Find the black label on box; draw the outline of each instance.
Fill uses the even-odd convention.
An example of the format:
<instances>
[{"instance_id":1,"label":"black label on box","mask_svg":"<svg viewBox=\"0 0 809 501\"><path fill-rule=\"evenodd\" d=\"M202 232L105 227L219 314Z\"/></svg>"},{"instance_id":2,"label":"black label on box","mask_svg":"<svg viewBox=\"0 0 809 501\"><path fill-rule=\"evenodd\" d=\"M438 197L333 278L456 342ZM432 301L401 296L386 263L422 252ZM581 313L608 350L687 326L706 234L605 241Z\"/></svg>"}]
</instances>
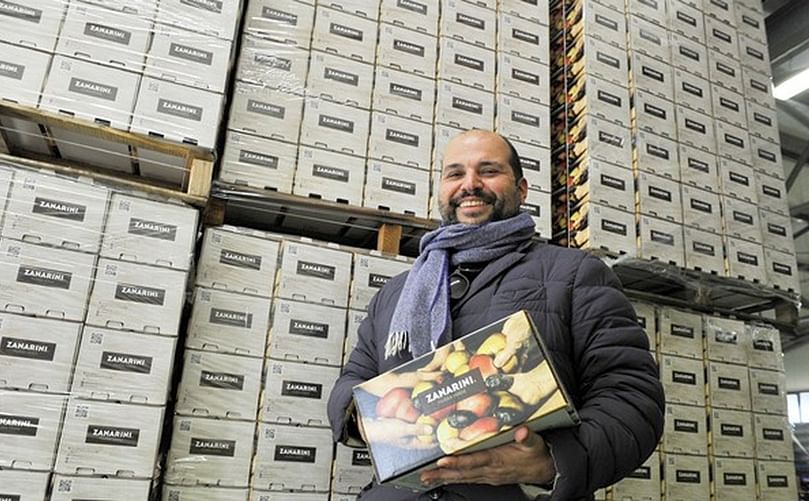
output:
<instances>
[{"instance_id":1,"label":"black label on box","mask_svg":"<svg viewBox=\"0 0 809 501\"><path fill-rule=\"evenodd\" d=\"M778 263L773 263L773 270L774 272L790 276L792 275L792 271L790 266Z\"/></svg>"},{"instance_id":2,"label":"black label on box","mask_svg":"<svg viewBox=\"0 0 809 501\"><path fill-rule=\"evenodd\" d=\"M525 169L531 170L539 172L541 169L541 164L539 160L527 157L522 157L521 162L524 170Z\"/></svg>"},{"instance_id":3,"label":"black label on box","mask_svg":"<svg viewBox=\"0 0 809 501\"><path fill-rule=\"evenodd\" d=\"M485 66L484 61L476 59L460 54L455 54L454 60L455 64L469 68L478 71L483 71Z\"/></svg>"},{"instance_id":4,"label":"black label on box","mask_svg":"<svg viewBox=\"0 0 809 501\"><path fill-rule=\"evenodd\" d=\"M716 342L720 343L729 344L734 344L734 345L738 343L738 337L735 332L721 331L721 330L715 332L714 338Z\"/></svg>"},{"instance_id":5,"label":"black label on box","mask_svg":"<svg viewBox=\"0 0 809 501\"><path fill-rule=\"evenodd\" d=\"M651 468L648 466L641 466L635 470L631 473L627 475L627 478L643 479L647 480L651 479Z\"/></svg>"},{"instance_id":6,"label":"black label on box","mask_svg":"<svg viewBox=\"0 0 809 501\"><path fill-rule=\"evenodd\" d=\"M755 112L754 111L753 116L754 120L765 125L770 127L773 125L772 121L768 116Z\"/></svg>"},{"instance_id":7,"label":"black label on box","mask_svg":"<svg viewBox=\"0 0 809 501\"><path fill-rule=\"evenodd\" d=\"M616 58L601 52L597 51L596 55L596 59L601 62L608 65L618 69L621 65L620 64L620 60Z\"/></svg>"},{"instance_id":8,"label":"black label on box","mask_svg":"<svg viewBox=\"0 0 809 501\"><path fill-rule=\"evenodd\" d=\"M722 423L720 426L720 431L721 435L725 436L742 437L744 436L743 427L739 425L730 424L726 424Z\"/></svg>"},{"instance_id":9,"label":"black label on box","mask_svg":"<svg viewBox=\"0 0 809 501\"><path fill-rule=\"evenodd\" d=\"M788 487L788 478L784 475L767 475L767 486L777 488L784 488Z\"/></svg>"},{"instance_id":10,"label":"black label on box","mask_svg":"<svg viewBox=\"0 0 809 501\"><path fill-rule=\"evenodd\" d=\"M241 162L273 169L277 169L278 167L279 158L276 156L269 155L249 150L239 150L239 161Z\"/></svg>"},{"instance_id":11,"label":"black label on box","mask_svg":"<svg viewBox=\"0 0 809 501\"><path fill-rule=\"evenodd\" d=\"M321 338L324 339L328 338L329 332L329 324L320 323L304 320L291 319L290 321L289 330L290 334Z\"/></svg>"},{"instance_id":12,"label":"black label on box","mask_svg":"<svg viewBox=\"0 0 809 501\"><path fill-rule=\"evenodd\" d=\"M697 421L686 420L680 419L674 419L674 430L678 432L693 433L699 433L699 426Z\"/></svg>"},{"instance_id":13,"label":"black label on box","mask_svg":"<svg viewBox=\"0 0 809 501\"><path fill-rule=\"evenodd\" d=\"M416 184L394 179L393 178L383 177L381 187L383 190L394 191L410 195L415 195L416 191Z\"/></svg>"},{"instance_id":14,"label":"black label on box","mask_svg":"<svg viewBox=\"0 0 809 501\"><path fill-rule=\"evenodd\" d=\"M412 134L402 131L394 129L386 129L385 138L386 140L414 147L418 147L420 143L420 139L418 135ZM454 107L454 101L453 104Z\"/></svg>"},{"instance_id":15,"label":"black label on box","mask_svg":"<svg viewBox=\"0 0 809 501\"><path fill-rule=\"evenodd\" d=\"M203 112L203 108L201 107L161 98L158 101L157 112L178 117L185 119L199 122L202 120Z\"/></svg>"},{"instance_id":16,"label":"black label on box","mask_svg":"<svg viewBox=\"0 0 809 501\"><path fill-rule=\"evenodd\" d=\"M737 260L741 263L750 265L754 266L758 266L758 257L754 255L749 254L739 251L737 254Z\"/></svg>"},{"instance_id":17,"label":"black label on box","mask_svg":"<svg viewBox=\"0 0 809 501\"><path fill-rule=\"evenodd\" d=\"M260 64L267 67L289 72L292 68L292 61L287 58L283 58L273 54L256 53L253 59L255 63Z\"/></svg>"},{"instance_id":18,"label":"black label on box","mask_svg":"<svg viewBox=\"0 0 809 501\"><path fill-rule=\"evenodd\" d=\"M252 327L252 314L239 311L228 310L224 309L212 308L210 312L209 321L212 324L217 324L249 329Z\"/></svg>"},{"instance_id":19,"label":"black label on box","mask_svg":"<svg viewBox=\"0 0 809 501\"><path fill-rule=\"evenodd\" d=\"M515 68L512 68L512 72L511 75L513 79L525 82L534 85L540 85L540 79L539 75L535 74Z\"/></svg>"},{"instance_id":20,"label":"black label on box","mask_svg":"<svg viewBox=\"0 0 809 501\"><path fill-rule=\"evenodd\" d=\"M131 447L137 447L139 439L139 429L98 425L89 424L87 427L85 443L92 444Z\"/></svg>"},{"instance_id":21,"label":"black label on box","mask_svg":"<svg viewBox=\"0 0 809 501\"><path fill-rule=\"evenodd\" d=\"M756 29L760 29L760 23L755 19L743 14L742 17L742 21L752 27Z\"/></svg>"},{"instance_id":22,"label":"black label on box","mask_svg":"<svg viewBox=\"0 0 809 501\"><path fill-rule=\"evenodd\" d=\"M316 447L308 447L288 445L276 445L274 453L274 460L277 461L291 462L308 463L315 463L316 459Z\"/></svg>"},{"instance_id":23,"label":"black label on box","mask_svg":"<svg viewBox=\"0 0 809 501\"><path fill-rule=\"evenodd\" d=\"M129 45L131 38L131 32L104 25L96 23L89 22L85 24L84 34L88 36L105 40L123 45Z\"/></svg>"},{"instance_id":24,"label":"black label on box","mask_svg":"<svg viewBox=\"0 0 809 501\"><path fill-rule=\"evenodd\" d=\"M753 341L753 348L758 351L774 352L774 345L772 341L768 340L762 340L758 339Z\"/></svg>"},{"instance_id":25,"label":"black label on box","mask_svg":"<svg viewBox=\"0 0 809 501\"><path fill-rule=\"evenodd\" d=\"M625 191L626 188L625 183L622 179L615 178L605 174L601 174L600 177L601 184L605 186L621 190L621 191Z\"/></svg>"},{"instance_id":26,"label":"black label on box","mask_svg":"<svg viewBox=\"0 0 809 501\"><path fill-rule=\"evenodd\" d=\"M312 175L315 177L320 177L333 180L344 183L349 181L350 174L348 170L338 168L319 164L314 164L312 170Z\"/></svg>"},{"instance_id":27,"label":"black label on box","mask_svg":"<svg viewBox=\"0 0 809 501\"><path fill-rule=\"evenodd\" d=\"M0 501L21 501L21 496L16 494L7 494L0 492Z\"/></svg>"},{"instance_id":28,"label":"black label on box","mask_svg":"<svg viewBox=\"0 0 809 501\"><path fill-rule=\"evenodd\" d=\"M0 0L0 15L18 18L28 22L36 23L36 24L40 23L42 16L42 10L24 6L16 3L9 2L4 0Z\"/></svg>"},{"instance_id":29,"label":"black label on box","mask_svg":"<svg viewBox=\"0 0 809 501\"><path fill-rule=\"evenodd\" d=\"M613 31L618 31L618 23L615 21L607 18L599 14L595 14L595 22L604 26L608 28Z\"/></svg>"},{"instance_id":30,"label":"black label on box","mask_svg":"<svg viewBox=\"0 0 809 501\"><path fill-rule=\"evenodd\" d=\"M724 473L723 475L724 485L747 485L746 478L746 474L742 473Z\"/></svg>"},{"instance_id":31,"label":"black label on box","mask_svg":"<svg viewBox=\"0 0 809 501\"><path fill-rule=\"evenodd\" d=\"M709 244L696 241L692 241L692 250L698 253L710 256L715 256L715 247Z\"/></svg>"},{"instance_id":32,"label":"black label on box","mask_svg":"<svg viewBox=\"0 0 809 501\"><path fill-rule=\"evenodd\" d=\"M426 15L428 11L427 5L411 0L397 0L397 6L423 15Z\"/></svg>"},{"instance_id":33,"label":"black label on box","mask_svg":"<svg viewBox=\"0 0 809 501\"><path fill-rule=\"evenodd\" d=\"M754 79L750 79L749 83L752 88L759 91L764 92L768 92L768 86L765 84L758 81Z\"/></svg>"},{"instance_id":34,"label":"black label on box","mask_svg":"<svg viewBox=\"0 0 809 501\"><path fill-rule=\"evenodd\" d=\"M200 50L194 47L184 45L172 42L169 49L169 55L208 66L211 66L213 61L213 52Z\"/></svg>"},{"instance_id":35,"label":"black label on box","mask_svg":"<svg viewBox=\"0 0 809 501\"><path fill-rule=\"evenodd\" d=\"M762 428L762 436L765 440L778 441L784 441L784 433L782 429Z\"/></svg>"},{"instance_id":36,"label":"black label on box","mask_svg":"<svg viewBox=\"0 0 809 501\"><path fill-rule=\"evenodd\" d=\"M787 231L785 227L772 223L767 223L767 228L768 232L777 235L786 237L785 236L787 235Z\"/></svg>"},{"instance_id":37,"label":"black label on box","mask_svg":"<svg viewBox=\"0 0 809 501\"><path fill-rule=\"evenodd\" d=\"M511 113L511 120L515 122L524 124L529 126L538 128L540 125L540 117L536 116L525 113L519 111L513 110Z\"/></svg>"},{"instance_id":38,"label":"black label on box","mask_svg":"<svg viewBox=\"0 0 809 501\"><path fill-rule=\"evenodd\" d=\"M352 466L358 466L369 467L372 465L369 452L363 448L358 450L352 450L352 458L351 462Z\"/></svg>"},{"instance_id":39,"label":"black label on box","mask_svg":"<svg viewBox=\"0 0 809 501\"><path fill-rule=\"evenodd\" d=\"M722 31L718 29L714 28L712 31L713 36L718 39L726 43L732 43L732 38L729 34Z\"/></svg>"},{"instance_id":40,"label":"black label on box","mask_svg":"<svg viewBox=\"0 0 809 501\"><path fill-rule=\"evenodd\" d=\"M362 31L343 25L336 23L330 23L329 31L333 34L339 36L351 39L358 41L362 41L364 37Z\"/></svg>"},{"instance_id":41,"label":"black label on box","mask_svg":"<svg viewBox=\"0 0 809 501\"><path fill-rule=\"evenodd\" d=\"M31 267L33 266L19 265L16 281L20 283L25 283L47 287L69 290L71 285L72 277L72 273L43 268Z\"/></svg>"},{"instance_id":42,"label":"black label on box","mask_svg":"<svg viewBox=\"0 0 809 501\"><path fill-rule=\"evenodd\" d=\"M256 255L243 254L232 250L222 249L220 255L219 263L237 267L256 270L261 270L262 258L263 257Z\"/></svg>"},{"instance_id":43,"label":"black label on box","mask_svg":"<svg viewBox=\"0 0 809 501\"><path fill-rule=\"evenodd\" d=\"M744 148L744 142L742 139L735 136L731 134L726 133L724 134L725 142L733 146L740 148Z\"/></svg>"},{"instance_id":44,"label":"black label on box","mask_svg":"<svg viewBox=\"0 0 809 501\"><path fill-rule=\"evenodd\" d=\"M741 184L745 186L749 186L749 179L748 177L741 174L739 174L735 172L729 172L729 179L734 182Z\"/></svg>"},{"instance_id":45,"label":"black label on box","mask_svg":"<svg viewBox=\"0 0 809 501\"><path fill-rule=\"evenodd\" d=\"M726 2L722 0L710 0L710 3L721 8L726 11L729 11L729 4Z\"/></svg>"},{"instance_id":46,"label":"black label on box","mask_svg":"<svg viewBox=\"0 0 809 501\"><path fill-rule=\"evenodd\" d=\"M773 153L769 151L759 148L757 151L759 157L765 160L772 162L776 162L777 156Z\"/></svg>"},{"instance_id":47,"label":"black label on box","mask_svg":"<svg viewBox=\"0 0 809 501\"><path fill-rule=\"evenodd\" d=\"M701 482L701 475L699 471L693 470L676 470L676 482L685 483L690 483L697 484Z\"/></svg>"},{"instance_id":48,"label":"black label on box","mask_svg":"<svg viewBox=\"0 0 809 501\"><path fill-rule=\"evenodd\" d=\"M101 357L100 368L105 369L142 374L150 374L153 360L151 357L115 352L103 351Z\"/></svg>"},{"instance_id":49,"label":"black label on box","mask_svg":"<svg viewBox=\"0 0 809 501\"><path fill-rule=\"evenodd\" d=\"M729 76L734 77L736 76L736 72L734 68L731 67L720 62L716 62L716 69L720 72L724 73Z\"/></svg>"},{"instance_id":50,"label":"black label on box","mask_svg":"<svg viewBox=\"0 0 809 501\"><path fill-rule=\"evenodd\" d=\"M624 144L623 138L603 131L599 131L598 137L600 142L605 143L612 146L619 147L623 147L623 142Z\"/></svg>"},{"instance_id":51,"label":"black label on box","mask_svg":"<svg viewBox=\"0 0 809 501\"><path fill-rule=\"evenodd\" d=\"M763 383L759 382L757 385L760 394L779 396L779 389L777 384Z\"/></svg>"},{"instance_id":52,"label":"black label on box","mask_svg":"<svg viewBox=\"0 0 809 501\"><path fill-rule=\"evenodd\" d=\"M738 112L739 110L739 104L734 101L731 100L723 97L720 97L720 105L727 108L733 110L731 111Z\"/></svg>"},{"instance_id":53,"label":"black label on box","mask_svg":"<svg viewBox=\"0 0 809 501\"><path fill-rule=\"evenodd\" d=\"M425 53L425 49L424 47L414 43L398 39L395 39L393 43L393 48L397 50L421 57L424 57ZM457 55L456 57L456 64L457 62Z\"/></svg>"},{"instance_id":54,"label":"black label on box","mask_svg":"<svg viewBox=\"0 0 809 501\"><path fill-rule=\"evenodd\" d=\"M662 41L659 37L652 33L641 28L639 31L639 37L652 43L658 46L662 46Z\"/></svg>"},{"instance_id":55,"label":"black label on box","mask_svg":"<svg viewBox=\"0 0 809 501\"><path fill-rule=\"evenodd\" d=\"M190 454L216 456L227 457L234 457L236 449L236 441L232 440L224 440L216 439L191 437L189 452Z\"/></svg>"},{"instance_id":56,"label":"black label on box","mask_svg":"<svg viewBox=\"0 0 809 501\"><path fill-rule=\"evenodd\" d=\"M454 108L473 113L480 115L482 115L483 111L483 105L481 104L458 97L453 97L451 106Z\"/></svg>"},{"instance_id":57,"label":"black label on box","mask_svg":"<svg viewBox=\"0 0 809 501\"><path fill-rule=\"evenodd\" d=\"M336 117L325 115L319 115L318 124L320 126L325 127L344 132L353 133L354 131L354 122Z\"/></svg>"},{"instance_id":58,"label":"black label on box","mask_svg":"<svg viewBox=\"0 0 809 501\"><path fill-rule=\"evenodd\" d=\"M179 0L183 4L217 13L221 13L222 11L223 2L220 0Z\"/></svg>"},{"instance_id":59,"label":"black label on box","mask_svg":"<svg viewBox=\"0 0 809 501\"><path fill-rule=\"evenodd\" d=\"M520 205L520 210L529 214L535 217L540 217L540 206L533 204L524 203Z\"/></svg>"},{"instance_id":60,"label":"black label on box","mask_svg":"<svg viewBox=\"0 0 809 501\"><path fill-rule=\"evenodd\" d=\"M681 84L682 90L691 94L699 97L703 97L703 89L684 81Z\"/></svg>"},{"instance_id":61,"label":"black label on box","mask_svg":"<svg viewBox=\"0 0 809 501\"><path fill-rule=\"evenodd\" d=\"M674 235L666 233L655 230L651 230L650 236L651 240L665 245L674 246Z\"/></svg>"},{"instance_id":62,"label":"black label on box","mask_svg":"<svg viewBox=\"0 0 809 501\"><path fill-rule=\"evenodd\" d=\"M645 5L651 7L656 10L659 8L658 3L654 0L638 0L639 2L640 3Z\"/></svg>"},{"instance_id":63,"label":"black label on box","mask_svg":"<svg viewBox=\"0 0 809 501\"><path fill-rule=\"evenodd\" d=\"M718 387L722 389L730 390L735 391L739 391L741 388L741 384L739 379L733 378L724 377L720 376L718 379Z\"/></svg>"},{"instance_id":64,"label":"black label on box","mask_svg":"<svg viewBox=\"0 0 809 501\"><path fill-rule=\"evenodd\" d=\"M163 240L172 241L176 241L177 226L154 221L150 221L132 217L129 222L128 233Z\"/></svg>"},{"instance_id":65,"label":"black label on box","mask_svg":"<svg viewBox=\"0 0 809 501\"><path fill-rule=\"evenodd\" d=\"M485 24L484 20L479 19L459 12L460 13L456 13L456 22L472 27L476 29L485 29Z\"/></svg>"},{"instance_id":66,"label":"black label on box","mask_svg":"<svg viewBox=\"0 0 809 501\"><path fill-rule=\"evenodd\" d=\"M336 267L317 263L302 261L298 261L297 265L296 274L301 275L322 279L334 281L336 272Z\"/></svg>"},{"instance_id":67,"label":"black label on box","mask_svg":"<svg viewBox=\"0 0 809 501\"><path fill-rule=\"evenodd\" d=\"M688 158L688 167L697 170L707 173L710 171L710 167L708 163L692 158Z\"/></svg>"},{"instance_id":68,"label":"black label on box","mask_svg":"<svg viewBox=\"0 0 809 501\"><path fill-rule=\"evenodd\" d=\"M22 80L25 70L25 66L11 62L5 61L0 61L0 76L17 80Z\"/></svg>"},{"instance_id":69,"label":"black label on box","mask_svg":"<svg viewBox=\"0 0 809 501\"><path fill-rule=\"evenodd\" d=\"M708 213L712 213L712 206L710 203L694 198L690 199L690 206L694 209L703 212Z\"/></svg>"},{"instance_id":70,"label":"black label on box","mask_svg":"<svg viewBox=\"0 0 809 501\"><path fill-rule=\"evenodd\" d=\"M644 109L647 114L657 117L664 120L666 119L667 115L666 111L661 108L655 106L647 103L644 104Z\"/></svg>"},{"instance_id":71,"label":"black label on box","mask_svg":"<svg viewBox=\"0 0 809 501\"><path fill-rule=\"evenodd\" d=\"M533 45L539 46L540 44L539 36L538 35L514 28L512 30L512 37L514 38Z\"/></svg>"},{"instance_id":72,"label":"black label on box","mask_svg":"<svg viewBox=\"0 0 809 501\"><path fill-rule=\"evenodd\" d=\"M208 387L220 389L242 391L244 388L244 377L245 376L227 373L213 372L202 370L200 377L199 385L203 387Z\"/></svg>"},{"instance_id":73,"label":"black label on box","mask_svg":"<svg viewBox=\"0 0 809 501\"><path fill-rule=\"evenodd\" d=\"M12 337L2 337L0 340L0 355L21 358L49 361L53 361L55 355L56 343L51 343Z\"/></svg>"},{"instance_id":74,"label":"black label on box","mask_svg":"<svg viewBox=\"0 0 809 501\"><path fill-rule=\"evenodd\" d=\"M688 15L681 11L677 11L676 13L676 17L677 19L686 23L692 26L696 27L697 23L697 20L693 17Z\"/></svg>"},{"instance_id":75,"label":"black label on box","mask_svg":"<svg viewBox=\"0 0 809 501\"><path fill-rule=\"evenodd\" d=\"M692 339L694 338L694 330L692 327L676 324L671 324L671 329L670 333L674 336Z\"/></svg>"},{"instance_id":76,"label":"black label on box","mask_svg":"<svg viewBox=\"0 0 809 501\"><path fill-rule=\"evenodd\" d=\"M673 201L672 200L672 195L669 191L653 186L648 186L648 195L653 198L655 198L669 202Z\"/></svg>"},{"instance_id":77,"label":"black label on box","mask_svg":"<svg viewBox=\"0 0 809 501\"><path fill-rule=\"evenodd\" d=\"M733 219L739 222L744 224L748 224L752 225L754 221L753 216L739 211L732 211Z\"/></svg>"},{"instance_id":78,"label":"black label on box","mask_svg":"<svg viewBox=\"0 0 809 501\"><path fill-rule=\"evenodd\" d=\"M457 377L448 378L429 389L421 393L414 399L414 406L424 414L430 414L439 410L447 406L460 401L470 396L487 391L484 380L479 369L476 368Z\"/></svg>"},{"instance_id":79,"label":"black label on box","mask_svg":"<svg viewBox=\"0 0 809 501\"><path fill-rule=\"evenodd\" d=\"M605 231L626 236L627 234L627 225L604 219L602 219L601 224L601 229Z\"/></svg>"},{"instance_id":80,"label":"black label on box","mask_svg":"<svg viewBox=\"0 0 809 501\"><path fill-rule=\"evenodd\" d=\"M772 197L781 198L781 191L776 188L770 186L764 185L762 185L762 192L767 195Z\"/></svg>"},{"instance_id":81,"label":"black label on box","mask_svg":"<svg viewBox=\"0 0 809 501\"><path fill-rule=\"evenodd\" d=\"M252 99L248 99L246 110L249 112L256 113L279 119L283 119L285 116L285 107L283 106L273 104L259 101Z\"/></svg>"},{"instance_id":82,"label":"black label on box","mask_svg":"<svg viewBox=\"0 0 809 501\"><path fill-rule=\"evenodd\" d=\"M611 105L620 107L622 103L621 98L605 91L598 90L597 94L597 98L601 101Z\"/></svg>"},{"instance_id":83,"label":"black label on box","mask_svg":"<svg viewBox=\"0 0 809 501\"><path fill-rule=\"evenodd\" d=\"M658 81L664 82L665 78L663 73L655 70L647 66L643 65L641 71L643 75Z\"/></svg>"},{"instance_id":84,"label":"black label on box","mask_svg":"<svg viewBox=\"0 0 809 501\"><path fill-rule=\"evenodd\" d=\"M116 101L118 89L115 87L83 79L76 77L72 77L69 86L69 91L100 99L111 101Z\"/></svg>"},{"instance_id":85,"label":"black label on box","mask_svg":"<svg viewBox=\"0 0 809 501\"><path fill-rule=\"evenodd\" d=\"M389 90L390 94L418 101L422 101L422 92L421 90L409 87L399 84L391 82L389 86Z\"/></svg>"},{"instance_id":86,"label":"black label on box","mask_svg":"<svg viewBox=\"0 0 809 501\"><path fill-rule=\"evenodd\" d=\"M695 51L684 46L679 46L679 53L684 56L695 61L700 61L700 57L699 53Z\"/></svg>"},{"instance_id":87,"label":"black label on box","mask_svg":"<svg viewBox=\"0 0 809 501\"><path fill-rule=\"evenodd\" d=\"M696 385L696 375L692 373L683 372L674 370L672 372L672 381L679 384Z\"/></svg>"},{"instance_id":88,"label":"black label on box","mask_svg":"<svg viewBox=\"0 0 809 501\"><path fill-rule=\"evenodd\" d=\"M270 19L288 24L288 25L297 26L298 22L298 16L292 13L285 12L283 11L266 6L262 7L262 13L261 15L263 18Z\"/></svg>"},{"instance_id":89,"label":"black label on box","mask_svg":"<svg viewBox=\"0 0 809 501\"><path fill-rule=\"evenodd\" d=\"M284 380L282 383L281 395L286 396L299 397L303 398L318 399L322 398L322 384L294 381L288 381Z\"/></svg>"},{"instance_id":90,"label":"black label on box","mask_svg":"<svg viewBox=\"0 0 809 501\"><path fill-rule=\"evenodd\" d=\"M384 286L391 277L385 275L370 273L368 280L368 286L374 288L380 288Z\"/></svg>"},{"instance_id":91,"label":"black label on box","mask_svg":"<svg viewBox=\"0 0 809 501\"><path fill-rule=\"evenodd\" d=\"M647 144L646 149L647 153L653 156L666 160L670 160L670 155L669 151L664 148L651 144Z\"/></svg>"},{"instance_id":92,"label":"black label on box","mask_svg":"<svg viewBox=\"0 0 809 501\"><path fill-rule=\"evenodd\" d=\"M152 305L164 305L166 290L137 285L136 284L116 284L115 299Z\"/></svg>"},{"instance_id":93,"label":"black label on box","mask_svg":"<svg viewBox=\"0 0 809 501\"><path fill-rule=\"evenodd\" d=\"M354 74L339 70L334 68L326 67L324 70L324 79L336 81L342 83L356 87L359 85L359 76Z\"/></svg>"},{"instance_id":94,"label":"black label on box","mask_svg":"<svg viewBox=\"0 0 809 501\"><path fill-rule=\"evenodd\" d=\"M40 419L35 417L23 416L4 414L0 414L0 434L4 434L24 436L29 436L33 437L37 435Z\"/></svg>"}]
</instances>

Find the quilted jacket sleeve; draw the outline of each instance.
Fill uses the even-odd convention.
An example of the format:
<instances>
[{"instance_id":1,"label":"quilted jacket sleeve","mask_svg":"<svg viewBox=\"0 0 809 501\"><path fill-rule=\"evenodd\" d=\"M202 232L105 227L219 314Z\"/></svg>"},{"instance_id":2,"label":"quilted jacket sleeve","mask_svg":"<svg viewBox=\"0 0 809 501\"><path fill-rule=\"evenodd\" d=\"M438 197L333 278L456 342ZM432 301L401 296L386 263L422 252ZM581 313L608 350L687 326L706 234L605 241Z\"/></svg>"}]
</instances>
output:
<instances>
[{"instance_id":1,"label":"quilted jacket sleeve","mask_svg":"<svg viewBox=\"0 0 809 501\"><path fill-rule=\"evenodd\" d=\"M572 500L584 497L598 488L614 483L641 465L654 449L662 434L664 419L664 396L656 365L648 350L648 340L637 322L631 305L622 292L619 281L608 267L597 258L587 255L580 264L572 287L571 314L571 355L578 374L578 394L574 396L582 422L580 426L543 433L551 448L558 473L551 500Z\"/></svg>"}]
</instances>

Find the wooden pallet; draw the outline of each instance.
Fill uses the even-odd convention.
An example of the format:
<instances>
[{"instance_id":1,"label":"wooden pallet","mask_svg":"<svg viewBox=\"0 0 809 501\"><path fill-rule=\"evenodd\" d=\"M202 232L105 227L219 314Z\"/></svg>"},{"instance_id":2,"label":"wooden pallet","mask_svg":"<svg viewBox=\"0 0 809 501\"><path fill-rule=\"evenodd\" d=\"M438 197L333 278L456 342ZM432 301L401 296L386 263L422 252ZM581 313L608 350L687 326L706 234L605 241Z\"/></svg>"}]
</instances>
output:
<instances>
[{"instance_id":1,"label":"wooden pallet","mask_svg":"<svg viewBox=\"0 0 809 501\"><path fill-rule=\"evenodd\" d=\"M199 206L204 206L209 198L212 182L214 155L212 151L192 145L181 144L136 133L122 131L87 121L0 100L0 158L36 167L43 167L71 175L84 175L106 182L178 199ZM96 141L115 143L129 152L127 161L131 162L133 174L108 169L103 163L81 162L62 158L53 130L65 131L87 139L87 144ZM182 168L182 181L176 184L143 176L139 169L140 161L150 153L169 157ZM32 139L45 145L46 151L31 151L22 140L14 138ZM20 134L20 125L24 126L25 134ZM88 147L88 152L92 152L93 148Z\"/></svg>"}]
</instances>

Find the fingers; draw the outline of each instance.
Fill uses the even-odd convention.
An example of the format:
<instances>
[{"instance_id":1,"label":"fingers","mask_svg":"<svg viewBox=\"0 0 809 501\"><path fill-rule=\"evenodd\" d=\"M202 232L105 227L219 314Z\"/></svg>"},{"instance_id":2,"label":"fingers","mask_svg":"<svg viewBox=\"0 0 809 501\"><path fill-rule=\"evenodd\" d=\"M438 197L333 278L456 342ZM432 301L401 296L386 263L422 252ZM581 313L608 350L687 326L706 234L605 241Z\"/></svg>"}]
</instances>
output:
<instances>
[{"instance_id":1,"label":"fingers","mask_svg":"<svg viewBox=\"0 0 809 501\"><path fill-rule=\"evenodd\" d=\"M527 448L539 448L544 446L544 440L536 433L524 426L520 426L515 432L515 442L520 445Z\"/></svg>"},{"instance_id":2,"label":"fingers","mask_svg":"<svg viewBox=\"0 0 809 501\"><path fill-rule=\"evenodd\" d=\"M516 349L513 347L507 346L496 355L494 359L494 364L497 368L501 368L508 362L510 358L516 354Z\"/></svg>"}]
</instances>

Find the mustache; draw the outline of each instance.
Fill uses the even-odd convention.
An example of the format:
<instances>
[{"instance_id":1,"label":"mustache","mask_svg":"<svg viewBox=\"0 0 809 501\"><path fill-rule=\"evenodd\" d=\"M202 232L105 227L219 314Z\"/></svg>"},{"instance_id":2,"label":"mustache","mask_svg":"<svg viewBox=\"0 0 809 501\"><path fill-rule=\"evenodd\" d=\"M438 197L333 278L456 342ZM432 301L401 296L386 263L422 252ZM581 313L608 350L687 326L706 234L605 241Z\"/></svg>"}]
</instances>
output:
<instances>
[{"instance_id":1,"label":"mustache","mask_svg":"<svg viewBox=\"0 0 809 501\"><path fill-rule=\"evenodd\" d=\"M459 207L465 198L474 197L479 199L488 204L493 204L497 199L496 195L488 191L485 191L481 188L476 188L469 191L465 190L451 200L450 203L455 208Z\"/></svg>"}]
</instances>

